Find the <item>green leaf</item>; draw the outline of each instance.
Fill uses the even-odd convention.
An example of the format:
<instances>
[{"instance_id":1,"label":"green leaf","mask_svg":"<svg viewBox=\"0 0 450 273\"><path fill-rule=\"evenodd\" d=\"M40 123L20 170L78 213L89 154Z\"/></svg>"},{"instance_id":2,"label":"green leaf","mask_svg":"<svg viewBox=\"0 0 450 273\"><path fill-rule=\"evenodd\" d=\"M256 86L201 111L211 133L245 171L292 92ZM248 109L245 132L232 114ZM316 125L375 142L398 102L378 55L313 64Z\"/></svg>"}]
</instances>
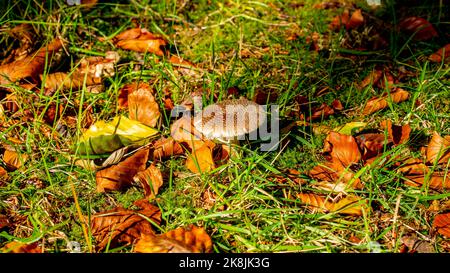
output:
<instances>
[{"instance_id":1,"label":"green leaf","mask_svg":"<svg viewBox=\"0 0 450 273\"><path fill-rule=\"evenodd\" d=\"M360 128L363 127L364 127L368 124L365 122L351 122L336 128L333 131L337 132L341 134L347 135L351 135Z\"/></svg>"},{"instance_id":2,"label":"green leaf","mask_svg":"<svg viewBox=\"0 0 450 273\"><path fill-rule=\"evenodd\" d=\"M86 131L82 135L78 143L78 155L98 155L110 153L127 145L139 143L145 144L149 139L149 138L158 134L158 131L139 122L140 121L131 120L124 116L116 116L111 122L99 121L94 124Z\"/></svg>"}]
</instances>

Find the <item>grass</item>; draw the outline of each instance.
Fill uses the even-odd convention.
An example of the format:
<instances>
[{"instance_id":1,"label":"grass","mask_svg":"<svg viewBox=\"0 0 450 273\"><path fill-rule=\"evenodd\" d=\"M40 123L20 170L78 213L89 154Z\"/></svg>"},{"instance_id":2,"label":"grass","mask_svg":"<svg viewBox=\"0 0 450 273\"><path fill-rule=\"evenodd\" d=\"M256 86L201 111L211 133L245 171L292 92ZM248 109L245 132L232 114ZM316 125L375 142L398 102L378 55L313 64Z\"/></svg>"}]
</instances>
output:
<instances>
[{"instance_id":1,"label":"grass","mask_svg":"<svg viewBox=\"0 0 450 273\"><path fill-rule=\"evenodd\" d=\"M311 102L330 103L335 99L341 100L346 111L316 123L333 128L351 121L366 121L369 128L377 128L380 120L388 119L396 123L409 123L414 134L407 146L415 147L435 130L443 135L450 133L450 113L449 65L429 63L426 57L448 42L448 17L444 17L449 7L425 1L416 8L404 11L390 2L375 15L394 24L408 12L426 18L444 34L431 42L416 42L392 29L386 30L391 39L388 50L380 50L363 54L345 46L346 42L354 44L369 37L367 33L352 33L350 39L345 30L333 32L328 29L328 22L343 9L313 9L314 1L302 1L303 5L282 1L119 1L115 3L101 3L90 9L77 6L67 6L64 1L45 1L24 0L9 2L1 7L0 25L6 29L22 23L30 23L38 34L35 42L42 45L58 34L70 42L65 49L69 54L59 66L46 68L46 72L74 68L75 61L83 57L101 55L108 50L117 50L122 57L115 76L106 79L104 92L96 94L58 90L51 98L41 93L36 101L30 101L30 91L14 88L21 110L30 110L35 121L10 123L6 120L0 134L0 143L12 145L8 137L20 137L24 143L16 146L29 157L24 168L9 173L9 182L0 183L0 213L13 217L14 230L0 233L0 247L10 241L41 242L48 252L64 252L68 241L79 241L84 252L90 251L93 240L87 227L82 227L80 218L121 205L126 208L134 207L132 202L143 197L142 189L132 188L124 192L101 194L96 192L95 174L72 164L70 160L70 147L81 133L82 121L87 115L86 107L90 105L94 120L109 119L118 113L116 105L119 90L123 84L136 80L148 81L155 89L160 106L165 93L169 92L175 103L181 103L191 92L202 88L211 92L205 104L226 98L228 88L235 86L249 99L261 91L276 93L281 118L287 118L294 109L293 100L298 95L306 96ZM435 199L442 204L449 200L450 194L405 186L397 173L380 168L365 168L360 177L366 186L355 194L363 197L373 209L359 218L330 213L311 213L294 195L301 191L321 192L308 184L300 186L288 178L282 185L273 179L274 174L285 174L288 168L305 172L322 160L320 154L326 134L315 134L310 127L300 126L287 133L278 151L269 153L260 152L249 143L240 147L242 154L212 172L194 175L185 168L183 158L174 158L157 164L166 176L163 187L153 203L161 208L163 221L158 230L164 232L193 223L204 227L213 240L215 252L372 252L379 246L382 252L399 252L402 235L415 233L433 244L437 251L448 251L444 238L431 232L431 215L428 209ZM141 55L114 48L110 39L123 30L133 27L135 23L164 36L171 44L171 51L196 64L201 69L194 77L180 76L168 62L158 62L151 54ZM394 68L404 67L415 74L399 86L412 93L409 100L368 116L362 116L358 110L367 100L383 91L370 88L358 90L357 85L376 65L388 65ZM55 132L67 113L76 113L77 125L68 129L64 138L49 138L44 132ZM64 111L54 124L44 123L43 109L60 104ZM311 51L306 37L318 31L326 49L317 52ZM406 151L404 145L384 153L382 159L393 165L392 155L403 155ZM163 135L169 135L170 117L164 116L160 130ZM9 46L11 39L3 32L0 37L0 46ZM130 252L131 247L106 250L110 252ZM205 191L215 195L215 203L205 198ZM325 86L331 91L322 96L315 95ZM296 40L286 40L291 33L301 34ZM357 3L365 11L371 11L364 3ZM417 107L416 100L424 103Z\"/></svg>"}]
</instances>

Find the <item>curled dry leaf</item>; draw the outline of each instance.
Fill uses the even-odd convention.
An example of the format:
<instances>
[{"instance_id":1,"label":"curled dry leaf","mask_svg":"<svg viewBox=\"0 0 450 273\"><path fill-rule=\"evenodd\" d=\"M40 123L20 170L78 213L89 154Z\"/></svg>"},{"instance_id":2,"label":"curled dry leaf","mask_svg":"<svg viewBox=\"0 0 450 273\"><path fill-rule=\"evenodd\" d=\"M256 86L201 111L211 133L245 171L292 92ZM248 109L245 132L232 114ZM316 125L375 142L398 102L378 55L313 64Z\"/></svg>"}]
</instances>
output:
<instances>
[{"instance_id":1,"label":"curled dry leaf","mask_svg":"<svg viewBox=\"0 0 450 273\"><path fill-rule=\"evenodd\" d=\"M399 23L399 29L405 32L410 35L413 35L414 40L423 41L439 36L436 30L432 24L426 20L422 18L413 16L406 18Z\"/></svg>"},{"instance_id":2,"label":"curled dry leaf","mask_svg":"<svg viewBox=\"0 0 450 273\"><path fill-rule=\"evenodd\" d=\"M82 74L86 74L86 73L92 77L98 78L105 77L110 77L114 76L115 72L115 64L120 60L120 56L117 52L113 51L105 51L105 57L93 57L85 58L80 61L80 68L77 70Z\"/></svg>"},{"instance_id":3,"label":"curled dry leaf","mask_svg":"<svg viewBox=\"0 0 450 273\"><path fill-rule=\"evenodd\" d=\"M146 197L153 198L158 194L159 189L163 184L163 178L161 172L156 166L152 165L151 164L148 168L143 171L138 172L134 177L134 180L142 185Z\"/></svg>"},{"instance_id":4,"label":"curled dry leaf","mask_svg":"<svg viewBox=\"0 0 450 273\"><path fill-rule=\"evenodd\" d=\"M26 244L14 241L13 242L7 243L1 250L1 252L6 253L42 253L42 251L37 242L36 243Z\"/></svg>"},{"instance_id":5,"label":"curled dry leaf","mask_svg":"<svg viewBox=\"0 0 450 273\"><path fill-rule=\"evenodd\" d=\"M10 224L9 220L5 215L1 214L0 215L0 230L1 230L10 226ZM0 177L1 179L1 175Z\"/></svg>"},{"instance_id":6,"label":"curled dry leaf","mask_svg":"<svg viewBox=\"0 0 450 273\"><path fill-rule=\"evenodd\" d=\"M450 157L450 136L446 136L444 137L440 136L437 132L434 132L432 137L426 149L426 155L427 163L434 164L437 160L437 164L445 164L449 161Z\"/></svg>"},{"instance_id":7,"label":"curled dry leaf","mask_svg":"<svg viewBox=\"0 0 450 273\"><path fill-rule=\"evenodd\" d=\"M406 142L410 139L409 138L411 132L411 128L408 124L404 125L393 125L391 121L389 120L385 120L380 123L382 127L387 129L388 130L388 134L389 140L393 142L395 146Z\"/></svg>"},{"instance_id":8,"label":"curled dry leaf","mask_svg":"<svg viewBox=\"0 0 450 273\"><path fill-rule=\"evenodd\" d=\"M0 166L0 181L7 181L9 178L9 176L7 172L4 168ZM1 186L1 182L0 184Z\"/></svg>"},{"instance_id":9,"label":"curled dry leaf","mask_svg":"<svg viewBox=\"0 0 450 273\"><path fill-rule=\"evenodd\" d=\"M216 167L213 159L213 155L212 150L215 144L211 144L207 142L204 145L197 149L194 149L190 155L188 155L188 157L186 161L186 166L188 169L194 173L198 173L207 172L212 170Z\"/></svg>"},{"instance_id":10,"label":"curled dry leaf","mask_svg":"<svg viewBox=\"0 0 450 273\"><path fill-rule=\"evenodd\" d=\"M160 113L158 104L156 101L150 86L144 83L134 84L135 89L128 93L128 106L130 119L137 120L150 127L155 127L160 117Z\"/></svg>"},{"instance_id":11,"label":"curled dry leaf","mask_svg":"<svg viewBox=\"0 0 450 273\"><path fill-rule=\"evenodd\" d=\"M359 88L362 89L370 85L371 86L377 84L381 79L383 75L383 71L380 69L374 69L363 79L359 85Z\"/></svg>"},{"instance_id":12,"label":"curled dry leaf","mask_svg":"<svg viewBox=\"0 0 450 273\"><path fill-rule=\"evenodd\" d=\"M134 252L143 253L207 253L212 252L212 241L210 237L203 228L198 227L191 225L187 228L183 228L181 227L163 234L159 235L143 234L139 241L136 244L134 248Z\"/></svg>"},{"instance_id":13,"label":"curled dry leaf","mask_svg":"<svg viewBox=\"0 0 450 273\"><path fill-rule=\"evenodd\" d=\"M445 213L441 214L437 214L433 222L433 227L442 235L448 238L450 238L450 213Z\"/></svg>"},{"instance_id":14,"label":"curled dry leaf","mask_svg":"<svg viewBox=\"0 0 450 273\"><path fill-rule=\"evenodd\" d=\"M345 25L347 30L354 29L355 29L364 24L364 18L362 14L361 9L356 9L352 14L350 18L346 24Z\"/></svg>"},{"instance_id":15,"label":"curled dry leaf","mask_svg":"<svg viewBox=\"0 0 450 273\"><path fill-rule=\"evenodd\" d=\"M125 31L115 36L114 41L116 46L124 49L143 53L148 52L153 53L160 56L164 56L164 50L163 52L162 47L167 45L167 43L162 37L158 35L154 35L144 28L133 28Z\"/></svg>"},{"instance_id":16,"label":"curled dry leaf","mask_svg":"<svg viewBox=\"0 0 450 273\"><path fill-rule=\"evenodd\" d=\"M362 152L362 159L366 161L377 156L383 152L386 145L387 145L387 141L384 134L370 133L366 133L368 134L362 134L355 137L359 147Z\"/></svg>"},{"instance_id":17,"label":"curled dry leaf","mask_svg":"<svg viewBox=\"0 0 450 273\"><path fill-rule=\"evenodd\" d=\"M133 177L139 172L145 170L147 160L148 160L149 151L147 147L147 149L142 149L138 151L134 154L123 161L117 164L99 171L96 174L97 192L101 192L117 190L121 190L126 187L131 185L133 182Z\"/></svg>"},{"instance_id":18,"label":"curled dry leaf","mask_svg":"<svg viewBox=\"0 0 450 273\"><path fill-rule=\"evenodd\" d=\"M409 158L405 160L404 160L402 165L397 170L405 175L426 175L430 170L423 162L422 160L415 158Z\"/></svg>"},{"instance_id":19,"label":"curled dry leaf","mask_svg":"<svg viewBox=\"0 0 450 273\"><path fill-rule=\"evenodd\" d=\"M329 200L321 196L315 194L309 193L300 193L296 195L302 202L309 206L311 206L313 211L318 212L334 212L346 215L359 216L363 215L363 210L367 210L367 203L357 196L349 195L343 198L336 203Z\"/></svg>"},{"instance_id":20,"label":"curled dry leaf","mask_svg":"<svg viewBox=\"0 0 450 273\"><path fill-rule=\"evenodd\" d=\"M89 86L98 85L102 83L102 79L99 77L95 77L77 72L74 73L56 72L57 73L47 74L44 79L43 75L40 75L41 82L45 82L44 87L48 90L55 91L59 89L64 90L69 90L71 89L75 91L80 89L84 86Z\"/></svg>"},{"instance_id":21,"label":"curled dry leaf","mask_svg":"<svg viewBox=\"0 0 450 273\"><path fill-rule=\"evenodd\" d=\"M408 99L410 96L409 92L406 91L400 88L396 88L395 91L389 94L385 94L380 97L375 97L369 100L366 104L362 112L363 115L369 115L373 113L383 109L389 106L389 102L391 99L393 103L399 103L404 101Z\"/></svg>"},{"instance_id":22,"label":"curled dry leaf","mask_svg":"<svg viewBox=\"0 0 450 273\"><path fill-rule=\"evenodd\" d=\"M55 39L45 47L30 55L23 59L6 64L0 66L0 85L8 84L9 83L13 83L21 79L31 77L35 79L43 72L46 64L46 58L50 61L54 53L59 50L63 46L63 42L59 39Z\"/></svg>"},{"instance_id":23,"label":"curled dry leaf","mask_svg":"<svg viewBox=\"0 0 450 273\"><path fill-rule=\"evenodd\" d=\"M8 34L19 41L20 43L19 47L14 49L2 62L2 64L8 63L14 61L18 61L24 58L30 54L32 50L34 37L33 28L31 24L27 24L23 23L23 24L18 25L13 28L7 32Z\"/></svg>"},{"instance_id":24,"label":"curled dry leaf","mask_svg":"<svg viewBox=\"0 0 450 273\"><path fill-rule=\"evenodd\" d=\"M439 63L443 61L446 63L450 60L450 43L449 43L429 56L429 60L433 62L437 62Z\"/></svg>"},{"instance_id":25,"label":"curled dry leaf","mask_svg":"<svg viewBox=\"0 0 450 273\"><path fill-rule=\"evenodd\" d=\"M152 160L161 160L167 158L169 158L176 155L180 155L184 153L184 150L182 146L172 138L170 137L168 138L163 138L156 140L150 148L150 152L149 157Z\"/></svg>"},{"instance_id":26,"label":"curled dry leaf","mask_svg":"<svg viewBox=\"0 0 450 273\"><path fill-rule=\"evenodd\" d=\"M343 167L341 163L333 161L335 162L326 162L322 164L318 164L308 172L308 176L320 182L314 184L314 187L335 192L343 192L349 189L362 189L363 186L359 178L354 178L355 174L350 170Z\"/></svg>"},{"instance_id":27,"label":"curled dry leaf","mask_svg":"<svg viewBox=\"0 0 450 273\"><path fill-rule=\"evenodd\" d=\"M329 25L329 29L334 30L339 30L340 28L348 23L350 19L350 13L348 9L345 9L342 14L335 17L334 17Z\"/></svg>"},{"instance_id":28,"label":"curled dry leaf","mask_svg":"<svg viewBox=\"0 0 450 273\"><path fill-rule=\"evenodd\" d=\"M154 233L151 222L146 219L147 218L157 224L160 224L161 218L161 212L159 208L150 204L147 200L143 199L135 202L136 207L137 206L141 208L138 210L130 210L120 207L107 211L94 214L91 219L91 228L92 234L95 238L97 243L97 249L102 250L108 245L111 247L127 244L132 244L143 234L152 234Z\"/></svg>"}]
</instances>

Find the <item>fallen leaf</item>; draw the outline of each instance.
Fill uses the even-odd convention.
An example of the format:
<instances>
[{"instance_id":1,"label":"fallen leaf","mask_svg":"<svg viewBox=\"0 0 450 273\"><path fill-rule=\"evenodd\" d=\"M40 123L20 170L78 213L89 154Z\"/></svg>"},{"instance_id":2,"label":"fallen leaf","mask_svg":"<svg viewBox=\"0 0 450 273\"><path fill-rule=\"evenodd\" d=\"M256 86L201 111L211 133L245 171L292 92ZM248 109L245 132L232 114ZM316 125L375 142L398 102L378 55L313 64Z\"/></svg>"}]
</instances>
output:
<instances>
[{"instance_id":1,"label":"fallen leaf","mask_svg":"<svg viewBox=\"0 0 450 273\"><path fill-rule=\"evenodd\" d=\"M336 192L341 192L346 191L349 189L362 189L363 186L359 178L354 179L355 173L348 169L343 167L340 162L327 162L316 165L308 172L308 176L318 181L314 186L321 189Z\"/></svg>"},{"instance_id":2,"label":"fallen leaf","mask_svg":"<svg viewBox=\"0 0 450 273\"><path fill-rule=\"evenodd\" d=\"M365 127L368 124L365 122L349 122L351 123L346 123L346 124L333 129L335 132L345 135L351 135L360 129Z\"/></svg>"},{"instance_id":3,"label":"fallen leaf","mask_svg":"<svg viewBox=\"0 0 450 273\"><path fill-rule=\"evenodd\" d=\"M212 252L212 241L210 237L203 228L198 227L191 225L187 228L179 228L160 235L142 234L142 236L136 244L134 248L134 252L141 253L207 253Z\"/></svg>"},{"instance_id":4,"label":"fallen leaf","mask_svg":"<svg viewBox=\"0 0 450 273\"><path fill-rule=\"evenodd\" d=\"M434 247L428 242L423 240L418 239L416 235L414 234L412 235L407 235L402 237L401 240L404 245L408 248L408 253L435 253Z\"/></svg>"},{"instance_id":5,"label":"fallen leaf","mask_svg":"<svg viewBox=\"0 0 450 273\"><path fill-rule=\"evenodd\" d=\"M101 170L96 173L97 192L103 192L108 191L121 190L129 186L133 183L133 177L139 172L145 170L147 160L148 160L149 151L147 147L147 149L142 149L137 152L118 164Z\"/></svg>"},{"instance_id":6,"label":"fallen leaf","mask_svg":"<svg viewBox=\"0 0 450 273\"><path fill-rule=\"evenodd\" d=\"M164 56L164 50L163 52L162 47L167 45L167 43L161 36L155 35L150 32L144 28L133 28L135 29L130 29L123 32L114 37L114 42L117 47L124 49L143 53L148 52L153 53L160 56Z\"/></svg>"},{"instance_id":7,"label":"fallen leaf","mask_svg":"<svg viewBox=\"0 0 450 273\"><path fill-rule=\"evenodd\" d=\"M424 41L439 36L436 30L432 24L426 20L419 17L413 16L403 19L405 20L400 21L399 26L400 30L405 32L410 35L413 35L413 39L420 41Z\"/></svg>"},{"instance_id":8,"label":"fallen leaf","mask_svg":"<svg viewBox=\"0 0 450 273\"><path fill-rule=\"evenodd\" d=\"M426 175L420 174L414 175L416 174L406 175L405 178L405 183L410 186L414 186L421 187L426 181L426 185L430 188L435 190L450 189L450 177L447 173L447 175L442 175L437 173L433 173L428 179Z\"/></svg>"},{"instance_id":9,"label":"fallen leaf","mask_svg":"<svg viewBox=\"0 0 450 273\"><path fill-rule=\"evenodd\" d=\"M395 146L404 143L408 141L410 136L411 130L410 126L408 124L404 125L393 125L391 121L389 120L385 120L381 122L381 127L385 128L388 130L388 134L389 140L393 142Z\"/></svg>"},{"instance_id":10,"label":"fallen leaf","mask_svg":"<svg viewBox=\"0 0 450 273\"><path fill-rule=\"evenodd\" d=\"M97 244L96 246L98 250L104 249L108 246L113 247L121 245L127 245L132 244L143 234L154 234L152 223L148 219L159 225L161 221L161 212L159 208L150 204L147 199L142 199L133 203L141 209L135 210L131 210L118 207L108 211L97 213L93 215L90 222L92 235L95 237Z\"/></svg>"},{"instance_id":11,"label":"fallen leaf","mask_svg":"<svg viewBox=\"0 0 450 273\"><path fill-rule=\"evenodd\" d=\"M14 242L7 243L1 250L1 252L6 253L42 253L42 251L37 242L29 244L19 243L21 242L12 241Z\"/></svg>"},{"instance_id":12,"label":"fallen leaf","mask_svg":"<svg viewBox=\"0 0 450 273\"><path fill-rule=\"evenodd\" d=\"M10 224L9 220L5 215L1 214L0 214L0 230L1 230L10 226Z\"/></svg>"},{"instance_id":13,"label":"fallen leaf","mask_svg":"<svg viewBox=\"0 0 450 273\"><path fill-rule=\"evenodd\" d=\"M352 14L350 18L346 23L345 25L347 30L355 29L364 24L364 18L362 14L361 9L356 9Z\"/></svg>"},{"instance_id":14,"label":"fallen leaf","mask_svg":"<svg viewBox=\"0 0 450 273\"><path fill-rule=\"evenodd\" d=\"M401 162L403 163L399 166L398 171L405 175L426 175L430 170L424 163L421 159L415 158L409 158Z\"/></svg>"},{"instance_id":15,"label":"fallen leaf","mask_svg":"<svg viewBox=\"0 0 450 273\"><path fill-rule=\"evenodd\" d=\"M406 91L400 88L395 88L397 89L393 92L389 94L385 94L380 97L375 97L369 100L366 104L362 112L363 115L369 115L385 108L389 106L389 102L391 99L393 103L399 103L404 101L408 99L410 96L409 92Z\"/></svg>"},{"instance_id":16,"label":"fallen leaf","mask_svg":"<svg viewBox=\"0 0 450 273\"><path fill-rule=\"evenodd\" d=\"M348 23L350 19L350 13L348 9L345 9L342 14L335 17L334 17L329 25L329 29L334 30L339 30L340 28Z\"/></svg>"},{"instance_id":17,"label":"fallen leaf","mask_svg":"<svg viewBox=\"0 0 450 273\"><path fill-rule=\"evenodd\" d=\"M370 85L371 86L377 84L381 79L383 75L383 70L377 68L377 69L372 70L361 82L359 85L359 88L362 89Z\"/></svg>"},{"instance_id":18,"label":"fallen leaf","mask_svg":"<svg viewBox=\"0 0 450 273\"><path fill-rule=\"evenodd\" d=\"M333 162L340 162L344 168L349 166L360 161L361 159L361 154L359 150L357 142L353 136L344 135L336 132L330 132L326 139L325 138L324 151L326 153L330 153Z\"/></svg>"},{"instance_id":19,"label":"fallen leaf","mask_svg":"<svg viewBox=\"0 0 450 273\"><path fill-rule=\"evenodd\" d=\"M450 136L441 137L437 132L434 132L432 137L426 149L426 157L427 163L432 164L434 164L437 160L437 164L445 164L449 161L450 157Z\"/></svg>"},{"instance_id":20,"label":"fallen leaf","mask_svg":"<svg viewBox=\"0 0 450 273\"><path fill-rule=\"evenodd\" d=\"M80 68L76 71L82 74L86 74L86 73L92 77L96 78L107 77L111 77L115 75L115 66L120 59L120 55L115 51L105 51L105 57L101 57L97 56L94 57L84 58L80 61Z\"/></svg>"},{"instance_id":21,"label":"fallen leaf","mask_svg":"<svg viewBox=\"0 0 450 273\"><path fill-rule=\"evenodd\" d=\"M74 73L57 72L55 73L48 74L44 76L40 75L41 81L45 83L45 89L54 91L59 90L71 90L76 91L81 89L86 86L98 85L102 83L102 79L98 77L92 77L78 72Z\"/></svg>"},{"instance_id":22,"label":"fallen leaf","mask_svg":"<svg viewBox=\"0 0 450 273\"><path fill-rule=\"evenodd\" d=\"M63 43L60 39L56 39L35 53L28 56L20 60L16 61L0 66L0 85L4 85L15 82L21 79L30 77L36 79L44 70L47 61L46 60L50 61L54 53L63 47Z\"/></svg>"},{"instance_id":23,"label":"fallen leaf","mask_svg":"<svg viewBox=\"0 0 450 273\"><path fill-rule=\"evenodd\" d=\"M149 159L154 160L161 160L166 158L170 158L173 156L184 154L184 150L182 146L172 138L170 137L168 138L162 138L155 141L151 147L150 145L150 152Z\"/></svg>"},{"instance_id":24,"label":"fallen leaf","mask_svg":"<svg viewBox=\"0 0 450 273\"><path fill-rule=\"evenodd\" d=\"M206 144L197 149L194 149L190 155L188 155L188 157L186 161L186 167L191 171L194 173L198 173L207 172L212 170L216 167L213 159L212 152L212 148L213 146Z\"/></svg>"},{"instance_id":25,"label":"fallen leaf","mask_svg":"<svg viewBox=\"0 0 450 273\"><path fill-rule=\"evenodd\" d=\"M450 57L450 43L449 43L435 52L436 53L431 54L428 59L433 62L437 62L439 63L443 61L446 63L449 61Z\"/></svg>"},{"instance_id":26,"label":"fallen leaf","mask_svg":"<svg viewBox=\"0 0 450 273\"><path fill-rule=\"evenodd\" d=\"M346 215L359 216L363 215L363 210L367 209L365 201L363 203L362 199L356 196L349 195L335 203L321 196L315 194L309 193L300 193L296 195L301 201L307 205L312 207L312 211L317 212L335 212Z\"/></svg>"},{"instance_id":27,"label":"fallen leaf","mask_svg":"<svg viewBox=\"0 0 450 273\"><path fill-rule=\"evenodd\" d=\"M192 118L188 116L184 116L176 121L171 125L171 135L174 140L181 144L185 144L192 150L201 148L204 144L203 138L202 134L195 129Z\"/></svg>"},{"instance_id":28,"label":"fallen leaf","mask_svg":"<svg viewBox=\"0 0 450 273\"><path fill-rule=\"evenodd\" d=\"M91 155L106 154L128 145L138 143L143 143L147 141L152 137L158 136L158 131L137 121L129 119L124 116L116 116L112 121L108 122L102 121L98 121L89 127L89 129L85 131L78 142L78 148L77 152L81 155Z\"/></svg>"},{"instance_id":29,"label":"fallen leaf","mask_svg":"<svg viewBox=\"0 0 450 273\"><path fill-rule=\"evenodd\" d=\"M23 165L29 157L25 154L22 154L18 152L14 149L10 147L6 147L3 156L3 160L6 165L7 169L8 169L12 171L16 170L23 166Z\"/></svg>"},{"instance_id":30,"label":"fallen leaf","mask_svg":"<svg viewBox=\"0 0 450 273\"><path fill-rule=\"evenodd\" d=\"M388 143L387 139L386 139L384 134L372 133L368 133L366 134L362 134L355 137L356 141L357 142L359 147L362 152L362 159L366 161L367 160L371 158L373 158L377 156L383 152Z\"/></svg>"},{"instance_id":31,"label":"fallen leaf","mask_svg":"<svg viewBox=\"0 0 450 273\"><path fill-rule=\"evenodd\" d=\"M435 218L432 225L440 234L448 238L450 238L450 213L444 213L440 214L437 214Z\"/></svg>"},{"instance_id":32,"label":"fallen leaf","mask_svg":"<svg viewBox=\"0 0 450 273\"><path fill-rule=\"evenodd\" d=\"M135 89L128 93L128 103L129 115L130 119L137 120L146 125L151 127L155 127L160 117L159 105L156 101L150 86L144 83L140 83L138 86L136 83L136 89Z\"/></svg>"},{"instance_id":33,"label":"fallen leaf","mask_svg":"<svg viewBox=\"0 0 450 273\"><path fill-rule=\"evenodd\" d=\"M151 198L155 198L155 197L158 193L159 189L163 184L163 178L161 172L156 166L152 165L151 164L148 168L143 171L138 172L133 178L136 182L140 183L143 187L145 196Z\"/></svg>"}]
</instances>

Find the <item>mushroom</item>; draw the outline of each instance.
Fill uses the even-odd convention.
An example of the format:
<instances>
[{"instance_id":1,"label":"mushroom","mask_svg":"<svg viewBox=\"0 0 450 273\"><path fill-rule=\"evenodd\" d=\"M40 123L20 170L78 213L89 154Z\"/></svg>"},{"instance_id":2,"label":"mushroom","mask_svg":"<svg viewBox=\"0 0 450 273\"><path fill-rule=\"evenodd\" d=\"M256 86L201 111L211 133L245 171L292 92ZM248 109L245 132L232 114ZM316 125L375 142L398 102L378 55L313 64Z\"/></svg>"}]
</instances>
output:
<instances>
[{"instance_id":1,"label":"mushroom","mask_svg":"<svg viewBox=\"0 0 450 273\"><path fill-rule=\"evenodd\" d=\"M242 97L239 99L229 99L206 107L200 112L196 113L193 123L195 129L201 133L207 138L211 140L217 140L230 143L243 139L245 135L249 134L251 140L256 140L257 131L266 121L266 112L264 107L254 102L250 101Z\"/></svg>"}]
</instances>

